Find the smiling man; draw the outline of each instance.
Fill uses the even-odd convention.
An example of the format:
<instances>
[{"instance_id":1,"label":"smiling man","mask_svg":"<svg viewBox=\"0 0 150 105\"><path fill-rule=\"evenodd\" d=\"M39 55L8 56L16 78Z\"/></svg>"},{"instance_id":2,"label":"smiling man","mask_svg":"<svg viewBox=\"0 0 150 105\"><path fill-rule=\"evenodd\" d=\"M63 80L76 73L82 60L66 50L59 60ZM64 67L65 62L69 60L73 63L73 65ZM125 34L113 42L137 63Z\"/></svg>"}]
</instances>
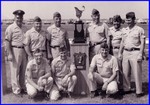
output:
<instances>
[{"instance_id":1,"label":"smiling man","mask_svg":"<svg viewBox=\"0 0 150 105\"><path fill-rule=\"evenodd\" d=\"M92 93L90 95L92 99L95 95L96 97L97 91L96 92L97 88L97 83L101 85L102 85L102 91L100 92L105 93L106 91L106 94L115 94L118 90L118 88L116 80L117 73L119 69L118 70L118 66L117 59L113 56L109 54L109 49L107 44L106 43L102 43L98 54L95 55L92 60L90 65L88 77L89 79L89 88L91 92ZM97 72L94 71L94 68L97 67Z\"/></svg>"},{"instance_id":2,"label":"smiling man","mask_svg":"<svg viewBox=\"0 0 150 105\"><path fill-rule=\"evenodd\" d=\"M24 43L26 52L28 55L28 60L34 59L33 58L33 53L35 50L36 49L40 49L43 53L43 55L46 59L46 39L48 35L48 33L46 31L42 30L42 21L40 17L36 16L34 19L33 26L31 29L26 32Z\"/></svg>"},{"instance_id":3,"label":"smiling man","mask_svg":"<svg viewBox=\"0 0 150 105\"><path fill-rule=\"evenodd\" d=\"M49 34L49 41L50 45L49 49L50 47L50 51L52 55L52 57L53 59L59 56L59 47L62 45L64 45L70 53L70 46L68 38L68 34L66 30L65 29L61 27L61 14L59 12L55 12L53 15L54 24L48 27L47 30Z\"/></svg>"},{"instance_id":4,"label":"smiling man","mask_svg":"<svg viewBox=\"0 0 150 105\"><path fill-rule=\"evenodd\" d=\"M135 80L136 92L136 96L139 97L143 96L144 94L142 90L142 59L144 51L145 45L145 36L144 29L136 25L135 20L136 19L135 14L134 12L130 12L126 14L126 22L128 26L124 29L123 30L123 36L120 48L119 54L119 58L122 58L123 56L123 77L124 75L123 82L123 88L126 94L127 93L130 91L131 91L131 85L130 81L131 77L131 70L132 72Z\"/></svg>"}]
</instances>

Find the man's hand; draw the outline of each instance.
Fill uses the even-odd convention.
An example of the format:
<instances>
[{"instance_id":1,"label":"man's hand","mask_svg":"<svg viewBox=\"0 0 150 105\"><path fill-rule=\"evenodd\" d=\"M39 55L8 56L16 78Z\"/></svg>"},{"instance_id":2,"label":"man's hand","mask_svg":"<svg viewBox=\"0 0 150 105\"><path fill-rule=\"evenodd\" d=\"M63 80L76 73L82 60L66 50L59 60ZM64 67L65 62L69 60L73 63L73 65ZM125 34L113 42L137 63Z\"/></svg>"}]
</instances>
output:
<instances>
[{"instance_id":1,"label":"man's hand","mask_svg":"<svg viewBox=\"0 0 150 105\"><path fill-rule=\"evenodd\" d=\"M139 54L137 58L137 61L140 62L142 61L142 54Z\"/></svg>"},{"instance_id":2,"label":"man's hand","mask_svg":"<svg viewBox=\"0 0 150 105\"><path fill-rule=\"evenodd\" d=\"M122 54L118 54L118 59L121 60L122 60Z\"/></svg>"},{"instance_id":3,"label":"man's hand","mask_svg":"<svg viewBox=\"0 0 150 105\"><path fill-rule=\"evenodd\" d=\"M102 87L102 90L105 91L107 89L108 83L109 82L105 82Z\"/></svg>"},{"instance_id":4,"label":"man's hand","mask_svg":"<svg viewBox=\"0 0 150 105\"><path fill-rule=\"evenodd\" d=\"M62 80L62 85L66 85L67 83L67 81L69 77L67 74Z\"/></svg>"},{"instance_id":5,"label":"man's hand","mask_svg":"<svg viewBox=\"0 0 150 105\"><path fill-rule=\"evenodd\" d=\"M93 81L93 75L90 71L88 75L88 77L91 78L89 79Z\"/></svg>"},{"instance_id":6,"label":"man's hand","mask_svg":"<svg viewBox=\"0 0 150 105\"><path fill-rule=\"evenodd\" d=\"M13 61L13 56L14 55L10 54L8 56L8 61L12 61L11 62Z\"/></svg>"},{"instance_id":7,"label":"man's hand","mask_svg":"<svg viewBox=\"0 0 150 105\"><path fill-rule=\"evenodd\" d=\"M38 89L38 91L43 91L45 89L43 87L39 86Z\"/></svg>"}]
</instances>

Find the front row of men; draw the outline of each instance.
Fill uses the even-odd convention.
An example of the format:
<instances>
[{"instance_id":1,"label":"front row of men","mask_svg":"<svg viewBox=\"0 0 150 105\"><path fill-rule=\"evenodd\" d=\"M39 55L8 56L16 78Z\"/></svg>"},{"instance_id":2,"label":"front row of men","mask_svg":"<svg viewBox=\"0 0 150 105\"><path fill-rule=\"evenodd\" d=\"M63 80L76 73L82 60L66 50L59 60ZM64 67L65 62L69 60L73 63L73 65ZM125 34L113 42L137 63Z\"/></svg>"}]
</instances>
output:
<instances>
[{"instance_id":1,"label":"front row of men","mask_svg":"<svg viewBox=\"0 0 150 105\"><path fill-rule=\"evenodd\" d=\"M48 61L44 58L42 53L39 49L35 50L34 54L34 58L28 62L26 70L26 83L27 93L31 98L35 97L38 91L39 91L45 92L45 96L48 100L49 98L49 94L51 100L57 100L60 96L63 90L69 94L70 97L72 93L77 80L77 77L73 74L75 74L75 69L76 69L74 64L70 62L70 61L67 57L67 51L64 47L60 48L60 56L56 58L52 61L52 63L51 67L49 66ZM56 84L53 84L54 83Z\"/></svg>"},{"instance_id":2,"label":"front row of men","mask_svg":"<svg viewBox=\"0 0 150 105\"><path fill-rule=\"evenodd\" d=\"M55 13L53 17L54 21L54 25L47 28L48 33L41 30L41 19L35 16L33 28L26 32L25 37L24 35L22 23L23 19L24 11L18 10L13 13L15 16L15 22L6 29L5 37L8 54L8 60L10 61L11 77L12 90L15 95L18 95L25 90L25 86L30 97L35 97L38 91L45 91L46 97L50 96L51 99L56 100L60 97L61 91L66 91L70 95L72 92L78 78L74 75L75 73L75 66L67 57L69 49L70 51L67 31L61 27L61 17L60 13ZM121 20L119 16L114 17L114 27L110 28L110 33L106 24L101 24L99 20L100 16L99 12L95 8L92 12L92 17L93 21L89 26L87 30L90 38L91 45L93 46L90 52L95 51L95 54L91 54L92 58L89 70L88 78L90 82L89 86L91 93L91 97L95 96L97 88L97 83L103 84L101 89L108 94L113 94L117 92L119 88L127 92L131 91L130 80L131 67L135 78L136 90L136 95L139 97L143 95L142 89L141 70L142 70L141 66L142 62L141 62L145 44L144 41L145 39L144 30L135 24L135 14L132 12L130 12L126 15L128 27L123 29L120 28ZM50 55L46 55L46 49L48 52L47 46L51 48L53 60L50 67L45 57L49 58ZM120 77L124 78L123 79L123 85L120 81L120 85L117 85L116 78L117 74L122 74ZM109 47L110 41L112 46L114 56L109 54L110 45ZM27 61L26 52L28 56L28 63L26 68ZM24 81L24 79L25 69L26 69L26 76ZM123 70L121 67L121 62L123 65ZM64 45L62 48L58 48L62 45ZM25 50L23 49L25 45ZM96 69L97 66L97 71L95 71Z\"/></svg>"}]
</instances>

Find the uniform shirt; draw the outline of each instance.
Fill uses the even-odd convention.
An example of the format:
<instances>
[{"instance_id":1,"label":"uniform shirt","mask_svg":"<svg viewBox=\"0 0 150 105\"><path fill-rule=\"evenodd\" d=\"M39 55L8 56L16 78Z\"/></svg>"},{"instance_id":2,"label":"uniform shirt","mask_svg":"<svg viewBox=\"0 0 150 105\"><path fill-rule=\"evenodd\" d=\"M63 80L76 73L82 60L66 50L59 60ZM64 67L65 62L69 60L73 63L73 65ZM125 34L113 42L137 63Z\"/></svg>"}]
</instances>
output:
<instances>
[{"instance_id":1,"label":"uniform shirt","mask_svg":"<svg viewBox=\"0 0 150 105\"><path fill-rule=\"evenodd\" d=\"M5 32L5 40L9 41L11 44L11 45L16 46L22 47L23 45L24 34L23 30L24 28L23 27L21 28L18 26L17 25L15 22L14 23L8 26Z\"/></svg>"},{"instance_id":2,"label":"uniform shirt","mask_svg":"<svg viewBox=\"0 0 150 105\"><path fill-rule=\"evenodd\" d=\"M57 28L59 27L56 27L53 23L53 25L47 28L47 32L48 30L50 37L49 35L48 39L51 40L51 46L60 46L60 45L65 43L65 39L68 39L68 35L66 30L61 27Z\"/></svg>"},{"instance_id":3,"label":"uniform shirt","mask_svg":"<svg viewBox=\"0 0 150 105\"><path fill-rule=\"evenodd\" d=\"M46 41L46 37L47 39L48 33L47 32L42 30L39 32L36 31L34 27L31 28L31 29L27 31L25 35L25 39L23 43L28 46L29 46L31 51L35 51L36 49L45 50L46 50L46 45L45 47Z\"/></svg>"},{"instance_id":4,"label":"uniform shirt","mask_svg":"<svg viewBox=\"0 0 150 105\"><path fill-rule=\"evenodd\" d=\"M35 59L30 60L27 65L26 70L26 76L28 76L28 72L30 71L31 73L32 79L36 84L39 78L47 73L50 73L51 75L51 68L48 63L48 61L44 58L43 57L40 65L37 64Z\"/></svg>"},{"instance_id":5,"label":"uniform shirt","mask_svg":"<svg viewBox=\"0 0 150 105\"><path fill-rule=\"evenodd\" d=\"M123 33L124 43L124 47L128 49L135 48L140 48L141 42L140 40L143 38L145 38L145 36L144 29L136 25L131 29L129 29L129 27L123 29Z\"/></svg>"},{"instance_id":6,"label":"uniform shirt","mask_svg":"<svg viewBox=\"0 0 150 105\"><path fill-rule=\"evenodd\" d=\"M117 30L113 27L111 27L110 29L109 27L112 37L112 46L118 46L116 47L120 46L121 41L122 39L122 35L123 33L121 28Z\"/></svg>"},{"instance_id":7,"label":"uniform shirt","mask_svg":"<svg viewBox=\"0 0 150 105\"><path fill-rule=\"evenodd\" d=\"M56 77L61 77L59 78L63 77L67 76L66 75L70 73L70 71L76 69L75 65L73 63L72 64L70 59L65 60L67 61L65 62L62 60L61 60L60 56L56 58L52 61L52 70L54 74Z\"/></svg>"},{"instance_id":8,"label":"uniform shirt","mask_svg":"<svg viewBox=\"0 0 150 105\"><path fill-rule=\"evenodd\" d=\"M90 41L96 43L96 42L100 42L107 38L108 36L106 35L110 35L109 29L107 25L104 23L100 23L97 25L93 24L95 23L90 23L88 29L87 30L89 34Z\"/></svg>"},{"instance_id":9,"label":"uniform shirt","mask_svg":"<svg viewBox=\"0 0 150 105\"><path fill-rule=\"evenodd\" d=\"M107 55L109 56L105 59L102 59L104 58L100 55L102 54L98 54L94 56L91 62L90 67L91 67L95 68L93 67L97 66L98 73L103 77L106 78L110 78L112 75L114 71L118 71L119 70L118 67L117 59L113 56L111 55Z\"/></svg>"}]
</instances>

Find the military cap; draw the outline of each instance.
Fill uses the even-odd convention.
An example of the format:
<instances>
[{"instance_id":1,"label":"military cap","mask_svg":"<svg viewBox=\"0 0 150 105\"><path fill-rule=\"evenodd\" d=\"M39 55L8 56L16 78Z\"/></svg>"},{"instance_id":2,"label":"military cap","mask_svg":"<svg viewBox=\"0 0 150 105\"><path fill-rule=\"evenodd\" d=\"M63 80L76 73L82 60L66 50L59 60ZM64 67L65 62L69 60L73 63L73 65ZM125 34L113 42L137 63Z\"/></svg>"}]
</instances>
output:
<instances>
[{"instance_id":1,"label":"military cap","mask_svg":"<svg viewBox=\"0 0 150 105\"><path fill-rule=\"evenodd\" d=\"M34 19L34 22L41 22L42 21L40 17L36 16Z\"/></svg>"},{"instance_id":2,"label":"military cap","mask_svg":"<svg viewBox=\"0 0 150 105\"><path fill-rule=\"evenodd\" d=\"M33 53L34 55L38 53L41 53L42 55L42 51L41 50L37 48Z\"/></svg>"},{"instance_id":3,"label":"military cap","mask_svg":"<svg viewBox=\"0 0 150 105\"><path fill-rule=\"evenodd\" d=\"M53 18L56 17L61 17L61 14L58 12L56 12L53 14Z\"/></svg>"},{"instance_id":4,"label":"military cap","mask_svg":"<svg viewBox=\"0 0 150 105\"><path fill-rule=\"evenodd\" d=\"M59 48L59 51L62 52L67 51L67 49L65 45L61 45Z\"/></svg>"},{"instance_id":5,"label":"military cap","mask_svg":"<svg viewBox=\"0 0 150 105\"><path fill-rule=\"evenodd\" d=\"M102 48L106 48L104 49L108 48L108 44L105 42L103 43L102 43L100 47Z\"/></svg>"},{"instance_id":6,"label":"military cap","mask_svg":"<svg viewBox=\"0 0 150 105\"><path fill-rule=\"evenodd\" d=\"M99 11L97 9L93 9L92 11L92 15L99 15Z\"/></svg>"},{"instance_id":7,"label":"military cap","mask_svg":"<svg viewBox=\"0 0 150 105\"><path fill-rule=\"evenodd\" d=\"M22 10L17 10L12 13L15 15L24 15L26 13Z\"/></svg>"},{"instance_id":8,"label":"military cap","mask_svg":"<svg viewBox=\"0 0 150 105\"><path fill-rule=\"evenodd\" d=\"M115 21L119 22L122 22L121 16L120 15L116 15L113 17L113 21L117 22Z\"/></svg>"},{"instance_id":9,"label":"military cap","mask_svg":"<svg viewBox=\"0 0 150 105\"><path fill-rule=\"evenodd\" d=\"M128 12L126 15L127 20L129 18L135 19L134 20L136 19L135 14L134 12Z\"/></svg>"}]
</instances>

